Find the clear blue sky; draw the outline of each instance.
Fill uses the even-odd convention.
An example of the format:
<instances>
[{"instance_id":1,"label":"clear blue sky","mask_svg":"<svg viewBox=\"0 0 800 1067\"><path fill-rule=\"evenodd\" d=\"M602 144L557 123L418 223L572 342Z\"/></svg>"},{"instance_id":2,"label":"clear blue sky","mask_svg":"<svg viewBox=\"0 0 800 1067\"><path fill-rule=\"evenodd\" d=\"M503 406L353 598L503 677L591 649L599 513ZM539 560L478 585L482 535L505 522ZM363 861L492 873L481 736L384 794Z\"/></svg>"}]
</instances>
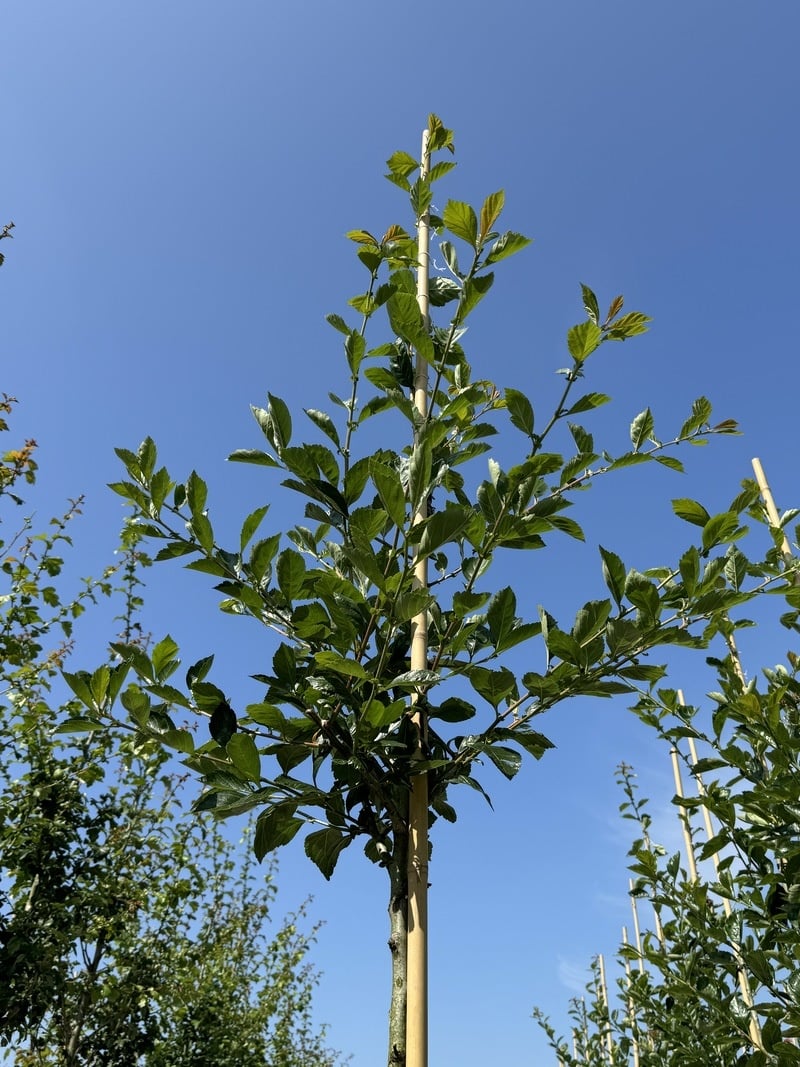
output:
<instances>
[{"instance_id":1,"label":"clear blue sky","mask_svg":"<svg viewBox=\"0 0 800 1067\"><path fill-rule=\"evenodd\" d=\"M506 225L536 238L531 250L505 264L468 337L468 351L477 371L530 393L542 411L553 398L567 329L581 318L578 282L654 316L651 334L598 356L588 384L612 395L616 403L587 425L610 451L624 451L629 420L649 403L665 436L679 425L696 395L709 395L720 418L737 417L746 433L685 455L689 475L638 467L586 495L579 510L588 530L586 547L558 543L513 574L527 615L540 603L565 620L586 600L603 594L595 545L603 543L640 568L678 556L692 531L671 517L670 497L695 496L721 511L760 455L781 507L799 504L796 451L798 237L797 46L800 18L796 0L705 0L657 6L632 0L410 4L177 0L123 4L10 0L3 7L1 222L17 223L0 279L4 360L0 388L22 401L16 427L38 440L43 474L36 504L49 516L67 496L88 495L76 549L82 574L97 570L110 557L123 512L104 484L120 476L113 446L134 447L150 433L174 475L196 468L210 481L212 513L224 527L271 498L275 524L293 518L269 473L224 463L233 448L260 445L247 406L277 392L295 409L322 406L343 381L337 336L323 321L362 286L345 230L410 222L401 194L382 179L384 161L397 147L415 151L429 110L455 130L459 166L440 195L476 201L500 186L507 191ZM599 950L611 955L628 916L625 825L618 822L614 768L622 758L638 767L645 791L662 806L672 793L668 758L620 704L582 702L558 711L546 726L559 748L510 784L486 771L496 812L463 795L457 826L437 824L431 874L431 1064L552 1064L529 1012L538 1003L561 1020L575 971ZM383 1062L389 982L384 875L351 849L327 884L294 843L280 858L285 907L313 892L315 913L326 920L316 958L324 973L317 1006L336 1044L361 1067ZM217 679L236 700L253 699L247 678L271 657L269 639L219 617L204 578L162 565L148 575L148 625L179 640L187 663L217 650ZM747 645L753 667L780 659L787 640L765 624ZM697 701L713 680L697 663L673 678ZM96 663L100 632L86 631L75 667Z\"/></svg>"}]
</instances>

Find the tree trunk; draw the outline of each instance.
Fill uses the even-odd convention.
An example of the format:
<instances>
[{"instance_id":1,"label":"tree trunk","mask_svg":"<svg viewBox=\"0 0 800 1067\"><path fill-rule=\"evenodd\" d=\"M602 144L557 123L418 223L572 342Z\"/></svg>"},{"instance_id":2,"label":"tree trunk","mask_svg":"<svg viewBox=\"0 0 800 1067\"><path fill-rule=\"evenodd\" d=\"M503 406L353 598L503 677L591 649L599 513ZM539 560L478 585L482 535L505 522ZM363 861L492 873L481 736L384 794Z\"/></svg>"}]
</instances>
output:
<instances>
[{"instance_id":1,"label":"tree trunk","mask_svg":"<svg viewBox=\"0 0 800 1067\"><path fill-rule=\"evenodd\" d=\"M408 847L408 833L407 826L395 826L393 834L393 851L391 861L387 868L390 880L390 899L389 903L390 931L389 946L392 963L392 984L389 1017L389 1037L388 1060L389 1067L404 1067L406 1062L407 964L408 873L407 869Z\"/></svg>"}]
</instances>

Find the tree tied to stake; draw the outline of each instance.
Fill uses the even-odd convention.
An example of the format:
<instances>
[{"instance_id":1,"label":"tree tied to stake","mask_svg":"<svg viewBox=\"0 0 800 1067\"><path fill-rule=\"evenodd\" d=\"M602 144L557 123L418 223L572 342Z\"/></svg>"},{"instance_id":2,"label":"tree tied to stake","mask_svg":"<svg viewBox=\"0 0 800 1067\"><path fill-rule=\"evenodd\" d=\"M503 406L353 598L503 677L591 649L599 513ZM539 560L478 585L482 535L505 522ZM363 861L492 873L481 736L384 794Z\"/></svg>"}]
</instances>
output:
<instances>
[{"instance_id":1,"label":"tree tied to stake","mask_svg":"<svg viewBox=\"0 0 800 1067\"><path fill-rule=\"evenodd\" d=\"M304 503L303 518L290 528L258 535L269 509L259 505L244 519L238 544L224 549L215 537L205 483L195 471L179 482L159 462L151 438L134 451L118 449L128 477L111 487L131 505L141 534L162 543L157 559L189 558L188 568L212 576L223 613L256 621L276 637L271 672L253 675L264 687L262 700L235 711L223 688L209 680L213 655L188 668L185 691L171 680L178 668L178 646L156 658L119 646L120 663L108 677L79 673L68 678L91 718L108 717L117 692L133 726L176 748L204 786L195 808L227 816L258 809L255 849L260 858L304 832L308 858L330 879L341 852L355 842L388 873L392 960L389 1063L405 1063L406 957L410 788L414 775L427 772L429 821L457 819L451 791L463 785L486 795L479 768L489 763L511 780L527 753L538 760L552 744L534 725L537 716L573 696L612 697L660 675L661 668L641 658L656 645L704 646L719 616L782 578L779 563L740 564L741 513L754 503L758 490L749 484L724 513L712 516L692 500L675 502L679 515L690 510L703 538L673 564L642 573L628 569L614 552L599 549L608 596L580 605L572 625L561 626L545 608L526 619L513 587L492 588L489 570L504 550L538 554L564 535L583 540L582 527L568 513L576 494L612 472L647 462L682 470L675 446L737 431L731 420L711 426L711 404L701 397L676 435L661 441L648 408L630 425L631 450L612 457L576 419L610 400L604 393L579 391L589 359L603 346L645 333L649 319L615 298L604 315L592 289L581 286L585 319L568 331L562 393L548 418L538 418L527 394L474 375L463 346L466 323L494 284L494 267L529 244L528 237L498 227L505 194L490 193L479 210L451 198L437 214L431 188L454 168L452 132L431 115L427 138L434 161L425 176L413 156L400 150L390 157L388 179L408 195L415 224L427 213L445 268L429 280L430 319L419 308L414 274L419 258L416 236L394 223L380 237L361 229L348 233L366 275L365 289L348 302L359 322L333 313L327 320L342 337L349 387L343 396L330 392L331 409L304 411L317 434L298 441L288 405L272 392L253 412L267 447L237 450L230 460L278 472L282 486ZM410 664L411 621L426 615L429 648L426 667ZM493 440L511 425L519 458L504 469L493 454ZM516 676L507 657L527 642L544 666ZM414 357L428 365L427 402L423 412L414 401ZM204 718L211 737L175 726L174 708ZM432 575L427 589L414 579L418 562L426 560ZM377 437L360 431L385 422ZM536 580L531 558L525 587Z\"/></svg>"}]
</instances>

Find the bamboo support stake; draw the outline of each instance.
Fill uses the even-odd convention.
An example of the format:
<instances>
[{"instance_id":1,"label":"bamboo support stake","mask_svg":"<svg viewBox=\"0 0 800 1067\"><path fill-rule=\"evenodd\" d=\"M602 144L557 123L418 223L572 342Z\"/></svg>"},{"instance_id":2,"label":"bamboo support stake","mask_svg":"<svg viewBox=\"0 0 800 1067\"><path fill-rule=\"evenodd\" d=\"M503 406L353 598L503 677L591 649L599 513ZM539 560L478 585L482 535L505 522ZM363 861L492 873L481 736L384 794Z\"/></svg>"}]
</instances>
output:
<instances>
[{"instance_id":1,"label":"bamboo support stake","mask_svg":"<svg viewBox=\"0 0 800 1067\"><path fill-rule=\"evenodd\" d=\"M409 803L408 901L406 1052L406 1067L428 1067L428 961L427 957L428 823L428 775L424 772L412 776ZM426 211L417 224L418 250L417 297L420 310L427 323L429 310L428 286L429 266L429 215ZM428 665L428 645L427 612L422 612L412 619L410 661L411 670L426 670ZM414 376L414 407L424 419L428 413L428 370L426 360L417 352ZM420 176L423 181L428 177L430 166L429 132L426 128L422 137ZM414 562L414 584L416 588L428 588L427 558ZM413 717L419 736L417 755L423 759L424 714L415 696L417 707ZM425 520L427 514L427 502L424 498L417 507L412 520L414 525Z\"/></svg>"},{"instance_id":2,"label":"bamboo support stake","mask_svg":"<svg viewBox=\"0 0 800 1067\"><path fill-rule=\"evenodd\" d=\"M611 1016L605 972L604 959L603 954L598 954L600 989L603 1001L606 1017L607 1026L605 1036L609 1064L613 1064L613 1038L611 1024Z\"/></svg>"},{"instance_id":3,"label":"bamboo support stake","mask_svg":"<svg viewBox=\"0 0 800 1067\"><path fill-rule=\"evenodd\" d=\"M637 1032L637 1023L633 999L629 992L627 1002L629 1024L631 1028L632 1038L633 1067L640 1067L639 1046ZM624 958L625 971L628 988L629 991L632 978L630 960L625 953ZM622 939L623 945L627 947L629 944L627 931L627 927L623 925L622 930Z\"/></svg>"},{"instance_id":4,"label":"bamboo support stake","mask_svg":"<svg viewBox=\"0 0 800 1067\"><path fill-rule=\"evenodd\" d=\"M748 978L741 961L740 948L737 942L732 942L731 947L737 963L737 974L739 986L743 1002L750 1010L749 1023L749 1030L751 1041L756 1049L763 1051L763 1043L760 1025L753 1010L754 1002ZM710 813L707 807L703 805L704 826L709 840L714 836ZM699 794L702 798L707 795L702 776L698 771L694 771ZM696 747L693 738L689 737L688 740L692 765L696 766L698 759ZM732 913L732 907L729 898L722 896L722 904L726 917L730 917ZM715 873L719 878L720 863L718 855L715 851L712 856ZM678 690L679 700L684 703L682 691Z\"/></svg>"},{"instance_id":5,"label":"bamboo support stake","mask_svg":"<svg viewBox=\"0 0 800 1067\"><path fill-rule=\"evenodd\" d=\"M685 808L681 808L679 818L682 826L688 871L692 882L698 882L698 875L691 832L691 828L688 813ZM678 751L674 745L671 749L671 757L676 793L679 799L684 799ZM679 690L679 698L683 704L683 696Z\"/></svg>"},{"instance_id":6,"label":"bamboo support stake","mask_svg":"<svg viewBox=\"0 0 800 1067\"><path fill-rule=\"evenodd\" d=\"M644 965L642 949L642 943L636 899L633 894L634 884L632 879L629 879L629 894L631 903L635 943L638 959L638 967L640 974L644 974Z\"/></svg>"},{"instance_id":7,"label":"bamboo support stake","mask_svg":"<svg viewBox=\"0 0 800 1067\"><path fill-rule=\"evenodd\" d=\"M751 461L770 525L775 528L780 528L780 518L767 480L760 459L754 457ZM787 538L784 532L781 549L785 564L789 566L793 561L793 555Z\"/></svg>"}]
</instances>

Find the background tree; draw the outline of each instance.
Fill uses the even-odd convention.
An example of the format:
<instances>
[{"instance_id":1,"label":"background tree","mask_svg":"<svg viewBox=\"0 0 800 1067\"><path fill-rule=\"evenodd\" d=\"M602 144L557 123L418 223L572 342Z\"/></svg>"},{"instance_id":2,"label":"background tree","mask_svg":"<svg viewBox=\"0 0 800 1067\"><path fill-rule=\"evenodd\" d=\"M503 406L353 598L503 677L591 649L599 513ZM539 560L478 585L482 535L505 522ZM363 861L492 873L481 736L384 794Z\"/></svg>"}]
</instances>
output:
<instances>
[{"instance_id":1,"label":"background tree","mask_svg":"<svg viewBox=\"0 0 800 1067\"><path fill-rule=\"evenodd\" d=\"M699 1067L712 1061L731 1067L800 1063L800 954L800 814L797 784L800 773L800 659L791 649L783 662L747 680L734 640L735 626L722 622L727 654L709 659L717 674L717 689L709 694L710 706L689 706L676 689L655 685L642 695L634 709L681 757L698 784L693 796L675 795L672 804L691 830L691 850L671 854L652 840L647 803L638 796L630 767L621 767L620 779L626 798L621 811L640 831L630 851L635 897L651 903L658 920L639 945L620 946L619 967L633 972L619 981L621 1006L611 1012L610 1028L614 1036L615 1063ZM608 1064L608 1051L598 1043L598 1035L610 1022L593 983L588 990L593 1014L575 1032L592 1036L573 1047L539 1016L562 1064ZM790 562L783 591L786 610L780 620L795 635L798 631L797 564ZM786 512L774 534L773 558L781 556L785 526L797 512ZM743 572L746 560L737 552L733 563ZM573 1002L573 1015L581 1014L581 1002Z\"/></svg>"},{"instance_id":2,"label":"background tree","mask_svg":"<svg viewBox=\"0 0 800 1067\"><path fill-rule=\"evenodd\" d=\"M486 794L476 771L487 762L512 779L526 752L538 759L551 744L533 725L534 718L572 696L611 697L661 675L658 666L640 661L656 645L703 647L716 631L716 618L781 578L777 564L750 569L736 584L725 576L730 545L744 534L739 515L754 501L751 490L739 495L723 514L704 516L700 543L671 564L640 573L601 548L603 574L609 596L579 605L574 621L563 626L543 607L535 618L521 617L515 588L490 586L487 573L503 550L542 550L563 534L583 539L582 528L565 510L602 475L652 461L681 471L672 446L737 429L729 419L712 426L710 402L700 397L676 434L659 440L649 408L630 425L631 450L613 458L576 419L609 401L602 392L575 393L599 347L644 333L649 319L615 298L604 315L592 289L581 286L585 319L568 331L563 391L553 411L542 419L528 395L473 375L462 344L467 320L493 284L495 265L529 244L525 236L496 229L504 203L502 191L488 195L479 211L454 199L432 214L432 186L455 166L449 157L435 162L426 176L410 153L398 152L389 159L389 179L408 194L415 224L428 214L446 267L428 286L433 322L419 308L414 272L420 258L416 238L395 223L379 237L363 229L349 233L367 275L366 289L349 300L360 324L332 314L327 321L342 335L348 382L342 396L331 393L332 411L306 410L318 437L296 444L291 413L277 395L253 411L268 448L235 451L230 459L280 471L285 486L303 500L303 517L290 529L256 537L269 509L259 506L244 519L236 545L226 548L217 541L209 512L207 485L196 472L178 481L158 461L155 443L148 438L137 451L118 449L128 477L112 486L132 507L141 535L164 542L157 559L191 557L188 567L213 576L225 613L254 619L277 636L271 672L252 675L265 686L262 700L235 711L225 690L208 680L212 656L189 668L187 694L172 683L176 662L157 663L137 649L118 649L126 662L109 676L77 674L70 681L91 720L104 722L127 669L137 678L120 697L134 725L179 750L205 787L196 809L228 816L259 809L254 847L260 858L306 829L305 851L329 878L341 851L359 838L369 859L387 869L393 970L389 1063L404 1062L410 784L420 773L428 776L430 821L456 819L450 789L461 784ZM517 675L512 668L520 645L535 640L545 667ZM409 648L423 621L428 631L428 668L410 670ZM428 132L432 153L453 152L452 133L431 115ZM206 719L210 740L175 725L175 710ZM429 372L424 415L409 396L420 380L420 361ZM434 574L426 589L414 573L422 559ZM383 320L383 334L368 348L367 333ZM488 460L488 478L475 473L475 460Z\"/></svg>"},{"instance_id":3,"label":"background tree","mask_svg":"<svg viewBox=\"0 0 800 1067\"><path fill-rule=\"evenodd\" d=\"M74 619L99 596L121 595L123 635L127 645L146 646L137 625L139 569L149 561L138 549L136 531L126 530L122 563L72 596L62 593L63 552L81 504L79 500L45 532L35 533L28 518L0 546L0 561L5 587L0 604L0 776L5 781L0 797L0 1044L7 1049L3 1062L25 1065L140 1064L157 1067L284 1064L288 1067L334 1063L321 1030L311 1022L311 999L316 977L306 961L314 932L303 932L305 907L276 927L272 920L275 892L274 867L260 873L213 824L189 822L178 817L182 782L169 767L167 754L158 743L131 736L118 743L86 721L72 721L67 734L57 726L78 704L57 699L58 669L72 648ZM0 462L2 521L36 475L35 442L4 453ZM167 640L151 650L156 663L173 654ZM6 396L0 405L4 417L14 402Z\"/></svg>"}]
</instances>

